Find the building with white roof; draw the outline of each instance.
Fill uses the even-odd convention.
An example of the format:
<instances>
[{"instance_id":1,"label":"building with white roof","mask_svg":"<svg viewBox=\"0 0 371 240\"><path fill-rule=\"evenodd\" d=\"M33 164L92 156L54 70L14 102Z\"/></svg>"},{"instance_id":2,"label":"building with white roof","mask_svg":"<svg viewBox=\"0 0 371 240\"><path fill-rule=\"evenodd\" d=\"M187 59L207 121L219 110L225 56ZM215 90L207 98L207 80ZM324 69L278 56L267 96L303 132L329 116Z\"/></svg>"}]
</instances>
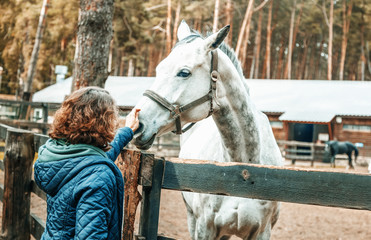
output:
<instances>
[{"instance_id":1,"label":"building with white roof","mask_svg":"<svg viewBox=\"0 0 371 240\"><path fill-rule=\"evenodd\" d=\"M271 122L276 139L285 140L293 140L310 142L323 141L334 139L341 141L347 141L363 143L365 147L370 147L371 155L371 82L349 81L287 80L247 80L250 90L250 94L258 109L267 114ZM144 91L150 87L155 79L150 77L121 77L109 76L104 87L109 91L119 106L132 107L139 101ZM37 92L33 96L33 101L40 102L57 102L61 103L70 92L72 81L72 77Z\"/></svg>"}]
</instances>

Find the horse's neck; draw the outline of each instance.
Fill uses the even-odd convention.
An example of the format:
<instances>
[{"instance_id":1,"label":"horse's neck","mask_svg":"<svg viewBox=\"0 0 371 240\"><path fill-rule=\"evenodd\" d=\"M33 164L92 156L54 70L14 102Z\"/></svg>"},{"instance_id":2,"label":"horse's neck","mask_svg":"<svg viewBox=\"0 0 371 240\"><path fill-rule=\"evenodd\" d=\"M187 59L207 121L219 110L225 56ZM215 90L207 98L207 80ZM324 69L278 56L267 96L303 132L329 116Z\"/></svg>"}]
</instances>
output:
<instances>
[{"instance_id":1,"label":"horse's neck","mask_svg":"<svg viewBox=\"0 0 371 240\"><path fill-rule=\"evenodd\" d=\"M243 83L236 75L235 78L223 77L222 73L222 81L224 96L219 100L220 108L213 116L223 141L224 153L224 159L235 162L237 161L253 163L259 163L260 143L260 133L258 127L258 112L250 99L248 92Z\"/></svg>"}]
</instances>

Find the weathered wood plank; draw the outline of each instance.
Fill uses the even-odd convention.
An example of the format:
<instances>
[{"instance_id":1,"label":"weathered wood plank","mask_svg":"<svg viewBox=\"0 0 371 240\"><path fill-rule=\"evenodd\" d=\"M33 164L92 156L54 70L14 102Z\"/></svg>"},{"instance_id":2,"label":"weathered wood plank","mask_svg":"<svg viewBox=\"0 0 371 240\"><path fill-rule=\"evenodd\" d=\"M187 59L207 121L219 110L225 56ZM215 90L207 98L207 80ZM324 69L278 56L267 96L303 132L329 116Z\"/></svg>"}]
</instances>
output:
<instances>
[{"instance_id":1,"label":"weathered wood plank","mask_svg":"<svg viewBox=\"0 0 371 240\"><path fill-rule=\"evenodd\" d=\"M157 240L175 240L175 239L163 236L159 236L158 235Z\"/></svg>"},{"instance_id":2,"label":"weathered wood plank","mask_svg":"<svg viewBox=\"0 0 371 240\"><path fill-rule=\"evenodd\" d=\"M152 187L148 187L142 186L142 196L143 198L141 206L141 212L139 228L139 236L143 236L146 239L157 239L158 229L159 215L160 207L161 187L164 168L164 160L159 159L154 162L153 168L152 183Z\"/></svg>"},{"instance_id":3,"label":"weathered wood plank","mask_svg":"<svg viewBox=\"0 0 371 240\"><path fill-rule=\"evenodd\" d=\"M35 193L37 196L46 201L47 201L47 196L45 192L40 189L37 185L34 180L31 180L31 192Z\"/></svg>"},{"instance_id":4,"label":"weathered wood plank","mask_svg":"<svg viewBox=\"0 0 371 240\"><path fill-rule=\"evenodd\" d=\"M284 151L287 153L297 153L295 154L299 153L303 153L310 154L314 151L311 150L299 149L285 149Z\"/></svg>"},{"instance_id":5,"label":"weathered wood plank","mask_svg":"<svg viewBox=\"0 0 371 240\"><path fill-rule=\"evenodd\" d=\"M40 147L41 146L46 143L46 141L50 138L46 135L39 134L35 134L34 141L35 152L39 152L38 151Z\"/></svg>"},{"instance_id":6,"label":"weathered wood plank","mask_svg":"<svg viewBox=\"0 0 371 240\"><path fill-rule=\"evenodd\" d=\"M31 106L37 108L41 108L46 104L50 107L57 108L62 104L58 103L53 103L35 102L22 101L10 100L0 99L0 105L5 106L13 106L17 105L18 106L22 104Z\"/></svg>"},{"instance_id":7,"label":"weathered wood plank","mask_svg":"<svg viewBox=\"0 0 371 240\"><path fill-rule=\"evenodd\" d=\"M166 161L165 166L164 178L162 187L167 189L215 194L221 195L243 197L307 204L357 209L371 210L371 176L367 174L361 174L292 169L292 168L260 166L251 164L231 163L214 163L205 161L183 160L176 160Z\"/></svg>"},{"instance_id":8,"label":"weathered wood plank","mask_svg":"<svg viewBox=\"0 0 371 240\"><path fill-rule=\"evenodd\" d=\"M132 240L134 237L134 231L135 219L137 208L141 199L141 196L138 190L138 186L139 172L141 160L141 154L139 151L127 150L123 150L116 161L116 164L121 171L123 175L125 183L124 194L124 226L122 232L122 240Z\"/></svg>"},{"instance_id":9,"label":"weathered wood plank","mask_svg":"<svg viewBox=\"0 0 371 240\"><path fill-rule=\"evenodd\" d=\"M33 159L35 154L33 146L34 140L34 136L32 132L20 130L21 129L8 129L6 140L6 148L4 160L4 190L2 224L1 236L7 239L21 240L22 239L28 239L30 235L29 215L30 211L30 185Z\"/></svg>"},{"instance_id":10,"label":"weathered wood plank","mask_svg":"<svg viewBox=\"0 0 371 240\"><path fill-rule=\"evenodd\" d=\"M288 159L303 160L313 160L313 156L297 155L288 154L284 156L286 158L284 159Z\"/></svg>"},{"instance_id":11,"label":"weathered wood plank","mask_svg":"<svg viewBox=\"0 0 371 240\"><path fill-rule=\"evenodd\" d=\"M9 126L4 124L0 124L0 139L4 140L6 139L7 131L7 130L12 127Z\"/></svg>"},{"instance_id":12,"label":"weathered wood plank","mask_svg":"<svg viewBox=\"0 0 371 240\"><path fill-rule=\"evenodd\" d=\"M30 232L32 236L36 239L41 239L41 237L46 227L45 222L44 222L36 215L32 213L30 213Z\"/></svg>"},{"instance_id":13,"label":"weathered wood plank","mask_svg":"<svg viewBox=\"0 0 371 240\"><path fill-rule=\"evenodd\" d=\"M142 154L141 157L141 162L140 175L139 184L145 187L151 187L152 185L153 172L154 160L154 155L150 154Z\"/></svg>"},{"instance_id":14,"label":"weathered wood plank","mask_svg":"<svg viewBox=\"0 0 371 240\"><path fill-rule=\"evenodd\" d=\"M3 201L4 189L4 185L0 184L0 201Z\"/></svg>"},{"instance_id":15,"label":"weathered wood plank","mask_svg":"<svg viewBox=\"0 0 371 240\"><path fill-rule=\"evenodd\" d=\"M21 128L29 128L27 129L36 128L41 129L50 127L50 124L46 123L33 122L28 120L22 120L0 119L0 123L14 127Z\"/></svg>"}]
</instances>

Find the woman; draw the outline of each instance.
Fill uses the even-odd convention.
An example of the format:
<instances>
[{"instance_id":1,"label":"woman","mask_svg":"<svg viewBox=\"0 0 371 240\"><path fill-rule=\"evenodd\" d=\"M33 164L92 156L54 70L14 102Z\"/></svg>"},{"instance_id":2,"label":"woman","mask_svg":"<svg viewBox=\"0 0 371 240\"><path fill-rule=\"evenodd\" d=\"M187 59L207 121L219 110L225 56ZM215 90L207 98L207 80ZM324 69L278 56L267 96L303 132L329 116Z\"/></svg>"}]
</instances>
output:
<instances>
[{"instance_id":1,"label":"woman","mask_svg":"<svg viewBox=\"0 0 371 240\"><path fill-rule=\"evenodd\" d=\"M45 231L41 239L121 239L121 234L123 209L123 190L124 186L122 174L114 163L121 150L132 139L134 131L138 128L139 122L138 118L139 110L135 109L126 117L125 127L117 130L119 122L118 110L113 99L106 90L96 87L89 87L75 91L63 103L60 109L56 112L49 136L52 137L39 149L39 155L34 167L36 184L47 193L47 219Z\"/></svg>"}]
</instances>

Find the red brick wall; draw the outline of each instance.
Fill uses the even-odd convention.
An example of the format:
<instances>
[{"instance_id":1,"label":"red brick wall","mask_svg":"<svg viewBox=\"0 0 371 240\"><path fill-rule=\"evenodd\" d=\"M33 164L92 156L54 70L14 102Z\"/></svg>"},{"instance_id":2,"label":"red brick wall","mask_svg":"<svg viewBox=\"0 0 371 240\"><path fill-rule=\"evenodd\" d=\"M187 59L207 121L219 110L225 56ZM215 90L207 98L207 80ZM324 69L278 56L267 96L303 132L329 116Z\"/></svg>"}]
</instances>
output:
<instances>
[{"instance_id":1,"label":"red brick wall","mask_svg":"<svg viewBox=\"0 0 371 240\"><path fill-rule=\"evenodd\" d=\"M359 149L360 151L360 155L371 157L371 132L369 131L358 131L344 130L343 127L344 124L357 125L364 125L371 126L371 118L367 118L345 117L341 117L342 119L341 123L338 123L334 120L332 124L334 133L334 139L340 141L349 141L353 143L359 142L364 144L364 147Z\"/></svg>"},{"instance_id":2,"label":"red brick wall","mask_svg":"<svg viewBox=\"0 0 371 240\"><path fill-rule=\"evenodd\" d=\"M364 148L359 148L360 152L360 156L371 157L371 132L367 131L358 131L344 130L343 127L344 124L357 125L362 125L371 126L371 117L341 117L341 123L336 123L336 117L332 122L332 127L334 140L343 141L349 141L353 143L359 142L364 144ZM289 129L287 123L283 123L283 128L272 127L273 133L277 141L278 140L288 140L288 133ZM275 114L268 114L267 115L270 121L279 121L279 115Z\"/></svg>"},{"instance_id":3,"label":"red brick wall","mask_svg":"<svg viewBox=\"0 0 371 240\"><path fill-rule=\"evenodd\" d=\"M283 123L283 127L281 128L276 127L272 127L273 133L275 137L276 140L286 140L287 138L287 130L285 130L285 123ZM267 115L270 122L271 121L279 121L279 119L278 119L280 115Z\"/></svg>"}]
</instances>

